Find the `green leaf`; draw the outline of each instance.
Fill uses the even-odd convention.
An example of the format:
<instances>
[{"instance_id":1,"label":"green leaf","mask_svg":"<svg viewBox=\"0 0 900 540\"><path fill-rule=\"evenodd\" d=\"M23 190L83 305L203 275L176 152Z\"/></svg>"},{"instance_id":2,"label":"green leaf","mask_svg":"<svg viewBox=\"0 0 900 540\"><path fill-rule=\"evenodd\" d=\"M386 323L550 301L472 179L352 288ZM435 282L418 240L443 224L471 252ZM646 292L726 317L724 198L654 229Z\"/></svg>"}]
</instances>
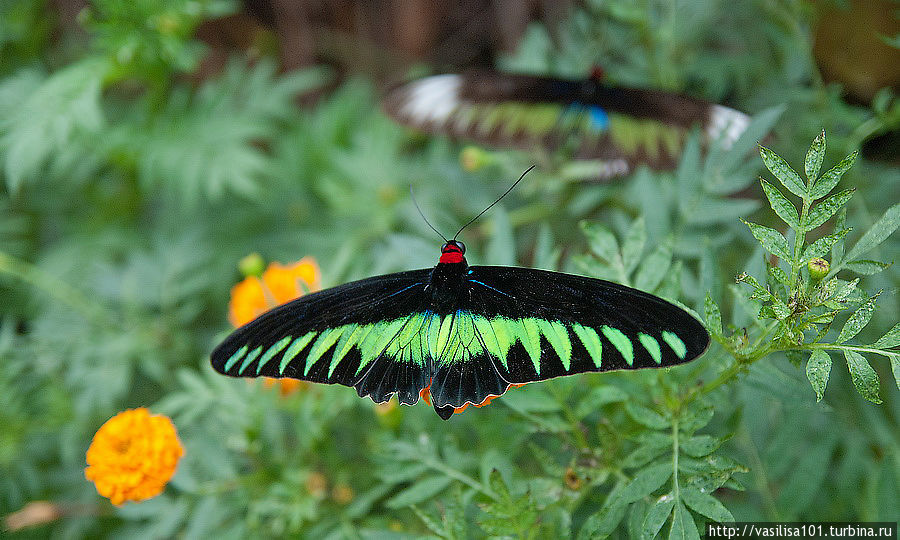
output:
<instances>
[{"instance_id":1,"label":"green leaf","mask_svg":"<svg viewBox=\"0 0 900 540\"><path fill-rule=\"evenodd\" d=\"M873 348L884 349L900 346L900 323L897 323L884 335L871 345Z\"/></svg>"},{"instance_id":2,"label":"green leaf","mask_svg":"<svg viewBox=\"0 0 900 540\"><path fill-rule=\"evenodd\" d=\"M871 275L880 272L889 267L893 263L887 263L871 260L858 260L854 261L850 261L844 264L847 269L859 274L866 275Z\"/></svg>"},{"instance_id":3,"label":"green leaf","mask_svg":"<svg viewBox=\"0 0 900 540\"><path fill-rule=\"evenodd\" d=\"M708 455L718 449L723 442L723 440L706 435L700 435L689 438L681 443L680 448L684 453L694 457L702 457Z\"/></svg>"},{"instance_id":4,"label":"green leaf","mask_svg":"<svg viewBox=\"0 0 900 540\"><path fill-rule=\"evenodd\" d=\"M832 362L829 354L821 349L817 349L812 352L806 366L806 373L809 381L816 393L817 399L819 403L823 398L826 387L830 374Z\"/></svg>"},{"instance_id":5,"label":"green leaf","mask_svg":"<svg viewBox=\"0 0 900 540\"><path fill-rule=\"evenodd\" d=\"M891 354L890 359L892 371L897 387L900 389L900 354Z\"/></svg>"},{"instance_id":6,"label":"green leaf","mask_svg":"<svg viewBox=\"0 0 900 540\"><path fill-rule=\"evenodd\" d=\"M642 263L635 277L634 284L635 288L647 291L654 291L671 267L672 255L672 243L671 239L666 239L658 245L656 249L648 255Z\"/></svg>"},{"instance_id":7,"label":"green leaf","mask_svg":"<svg viewBox=\"0 0 900 540\"><path fill-rule=\"evenodd\" d=\"M642 540L651 540L656 537L662 527L670 515L675 504L675 499L671 493L669 493L659 498L649 509L646 514L643 521L641 533Z\"/></svg>"},{"instance_id":8,"label":"green leaf","mask_svg":"<svg viewBox=\"0 0 900 540\"><path fill-rule=\"evenodd\" d=\"M874 295L855 311L846 322L835 343L843 343L857 335L869 322L874 312L877 299L881 292Z\"/></svg>"},{"instance_id":9,"label":"green leaf","mask_svg":"<svg viewBox=\"0 0 900 540\"><path fill-rule=\"evenodd\" d=\"M664 429L670 427L670 422L660 414L642 405L630 401L625 404L625 411L637 422L645 426L655 429Z\"/></svg>"},{"instance_id":10,"label":"green leaf","mask_svg":"<svg viewBox=\"0 0 900 540\"><path fill-rule=\"evenodd\" d=\"M790 252L787 241L781 233L776 230L740 219L750 228L753 235L766 250L784 260L791 260Z\"/></svg>"},{"instance_id":11,"label":"green leaf","mask_svg":"<svg viewBox=\"0 0 900 540\"><path fill-rule=\"evenodd\" d=\"M608 536L622 520L625 514L626 504L622 502L621 495L624 486L624 482L620 482L613 489L607 497L600 511L590 516L585 522L579 531L577 538L580 540L584 540Z\"/></svg>"},{"instance_id":12,"label":"green leaf","mask_svg":"<svg viewBox=\"0 0 900 540\"><path fill-rule=\"evenodd\" d=\"M447 488L453 480L450 477L441 475L426 478L401 491L386 501L386 506L396 509L405 507L425 501Z\"/></svg>"},{"instance_id":13,"label":"green leaf","mask_svg":"<svg viewBox=\"0 0 900 540\"><path fill-rule=\"evenodd\" d=\"M807 231L814 229L822 225L847 203L852 197L855 192L855 188L839 192L814 205L811 209L804 225L804 229Z\"/></svg>"},{"instance_id":14,"label":"green leaf","mask_svg":"<svg viewBox=\"0 0 900 540\"><path fill-rule=\"evenodd\" d=\"M883 403L879 396L879 382L878 375L862 355L852 350L843 350L853 382L859 393L867 400L877 404Z\"/></svg>"},{"instance_id":15,"label":"green leaf","mask_svg":"<svg viewBox=\"0 0 900 540\"><path fill-rule=\"evenodd\" d=\"M760 177L760 180L763 190L769 201L771 207L780 218L791 227L796 229L800 228L799 217L796 207L776 188Z\"/></svg>"},{"instance_id":16,"label":"green leaf","mask_svg":"<svg viewBox=\"0 0 900 540\"><path fill-rule=\"evenodd\" d=\"M698 408L692 408L682 414L679 426L680 430L687 433L691 433L704 427L710 422L714 415L714 409L711 407L702 407Z\"/></svg>"},{"instance_id":17,"label":"green leaf","mask_svg":"<svg viewBox=\"0 0 900 540\"><path fill-rule=\"evenodd\" d=\"M760 154L766 166L769 170L788 190L801 198L805 196L807 191L804 183L800 176L794 171L786 161L771 150L763 146L759 146Z\"/></svg>"},{"instance_id":18,"label":"green leaf","mask_svg":"<svg viewBox=\"0 0 900 540\"><path fill-rule=\"evenodd\" d=\"M853 260L857 259L864 254L877 246L893 233L900 225L900 202L889 208L885 213L860 239L851 250L847 253L846 260Z\"/></svg>"},{"instance_id":19,"label":"green leaf","mask_svg":"<svg viewBox=\"0 0 900 540\"><path fill-rule=\"evenodd\" d=\"M857 150L846 157L834 167L823 174L813 186L809 193L810 199L817 199L825 196L835 187L840 180L843 174L852 167L856 160L859 152Z\"/></svg>"},{"instance_id":20,"label":"green leaf","mask_svg":"<svg viewBox=\"0 0 900 540\"><path fill-rule=\"evenodd\" d=\"M833 269L842 260L844 252L844 240L842 239L833 245L831 249L832 253L831 263ZM833 230L841 230L846 228L846 220L847 210L844 206L837 214L834 224Z\"/></svg>"},{"instance_id":21,"label":"green leaf","mask_svg":"<svg viewBox=\"0 0 900 540\"><path fill-rule=\"evenodd\" d=\"M603 226L598 224L586 221L582 221L580 225L588 241L590 249L599 257L604 260L611 263L619 259L618 252L618 243L613 233Z\"/></svg>"},{"instance_id":22,"label":"green leaf","mask_svg":"<svg viewBox=\"0 0 900 540\"><path fill-rule=\"evenodd\" d=\"M818 175L825 155L826 145L825 131L823 130L814 140L809 149L805 161L805 171L809 185L813 185Z\"/></svg>"},{"instance_id":23,"label":"green leaf","mask_svg":"<svg viewBox=\"0 0 900 540\"><path fill-rule=\"evenodd\" d=\"M631 468L642 467L664 453L672 448L672 440L669 434L647 431L641 441L639 446L622 460L622 467L627 468Z\"/></svg>"},{"instance_id":24,"label":"green leaf","mask_svg":"<svg viewBox=\"0 0 900 540\"><path fill-rule=\"evenodd\" d=\"M578 403L576 410L576 416L580 419L585 417L593 412L597 411L602 407L610 403L625 401L629 399L628 394L616 386L606 385L595 388L583 399Z\"/></svg>"},{"instance_id":25,"label":"green leaf","mask_svg":"<svg viewBox=\"0 0 900 540\"><path fill-rule=\"evenodd\" d=\"M671 476L673 472L672 464L668 462L658 464L649 466L641 470L623 489L620 496L622 503L628 504L648 496L663 486Z\"/></svg>"},{"instance_id":26,"label":"green leaf","mask_svg":"<svg viewBox=\"0 0 900 540\"><path fill-rule=\"evenodd\" d=\"M813 258L820 257L828 252L835 243L839 241L848 233L853 229L847 228L821 238L806 247L801 258L801 264L804 264Z\"/></svg>"},{"instance_id":27,"label":"green leaf","mask_svg":"<svg viewBox=\"0 0 900 540\"><path fill-rule=\"evenodd\" d=\"M700 538L695 522L689 512L682 503L678 503L675 507L669 536L669 540L699 540Z\"/></svg>"},{"instance_id":28,"label":"green leaf","mask_svg":"<svg viewBox=\"0 0 900 540\"><path fill-rule=\"evenodd\" d=\"M492 234L487 246L486 251L487 255L491 261L502 261L495 264L506 265L514 265L516 261L516 255L515 251L516 245L514 238L513 228L510 222L508 214L502 206L496 206L492 221L493 227Z\"/></svg>"},{"instance_id":29,"label":"green leaf","mask_svg":"<svg viewBox=\"0 0 900 540\"><path fill-rule=\"evenodd\" d=\"M704 308L707 327L710 333L715 336L722 336L722 325L720 309L712 299L708 292L704 301Z\"/></svg>"},{"instance_id":30,"label":"green leaf","mask_svg":"<svg viewBox=\"0 0 900 540\"><path fill-rule=\"evenodd\" d=\"M622 247L622 258L625 271L628 275L636 268L641 258L647 238L645 222L643 217L639 217L633 221L624 239Z\"/></svg>"},{"instance_id":31,"label":"green leaf","mask_svg":"<svg viewBox=\"0 0 900 540\"><path fill-rule=\"evenodd\" d=\"M709 494L701 491L695 486L688 485L682 488L680 492L683 500L689 508L702 515L707 517L716 522L733 522L734 518L730 511L720 502Z\"/></svg>"}]
</instances>

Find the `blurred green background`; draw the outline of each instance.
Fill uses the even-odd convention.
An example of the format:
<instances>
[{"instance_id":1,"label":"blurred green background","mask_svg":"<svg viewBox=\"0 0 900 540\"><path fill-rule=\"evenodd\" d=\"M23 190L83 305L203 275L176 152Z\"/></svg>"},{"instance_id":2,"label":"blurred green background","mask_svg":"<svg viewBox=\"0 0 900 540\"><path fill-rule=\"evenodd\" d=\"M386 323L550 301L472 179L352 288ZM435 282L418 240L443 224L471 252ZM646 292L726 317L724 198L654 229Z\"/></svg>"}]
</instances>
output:
<instances>
[{"instance_id":1,"label":"blurred green background","mask_svg":"<svg viewBox=\"0 0 900 540\"><path fill-rule=\"evenodd\" d=\"M765 279L763 252L739 217L776 226L756 178L765 171L749 140L726 154L703 158L693 148L677 172L640 171L606 184L579 181L565 161L520 151L488 151L476 171L462 168L459 143L398 128L379 109L378 98L388 85L411 75L491 65L515 71L582 77L601 64L611 82L687 93L756 115L756 127L774 125L766 144L799 170L810 141L824 128L828 135L827 169L856 148L864 152L841 186L857 188L846 215L856 239L900 197L897 138L898 31L897 2L762 0L523 2L233 2L213 0L68 1L4 0L0 2L0 479L0 514L11 537L140 537L477 538L506 534L537 538L641 535L668 488L651 478L655 420L640 411L669 414L685 390L715 377L730 358L716 345L696 363L667 371L578 376L513 390L490 405L441 421L426 405L382 411L347 388L306 387L284 398L257 381L233 380L212 373L207 354L228 331L229 289L241 278L236 263L252 251L284 264L311 255L319 262L324 287L371 275L434 265L440 244L409 201L409 185L436 228L450 232L486 206L532 163L542 164L519 188L463 235L470 264L517 264L608 277L578 223L602 224L621 238L643 222L647 257L666 252L673 262L652 288L701 312L707 292L722 308L725 325L738 333L759 324L757 308L733 281L740 271ZM697 474L709 478L715 500L739 520L897 520L900 504L899 399L886 358L869 359L881 378L881 406L864 401L853 388L843 360L836 361L824 400L818 403L800 365L776 353L693 405L688 415L718 453L699 452ZM139 405L172 417L187 452L165 493L144 503L113 507L83 477L86 450L97 427L121 410ZM875 316L859 337L868 344L896 324L898 271L894 266L859 283L870 294L884 288ZM694 528L722 511L706 498L661 524L661 535L696 537ZM636 477L650 479L637 499L615 502ZM871 258L896 261L898 240L891 236ZM51 503L46 514L23 512L35 500Z\"/></svg>"}]
</instances>

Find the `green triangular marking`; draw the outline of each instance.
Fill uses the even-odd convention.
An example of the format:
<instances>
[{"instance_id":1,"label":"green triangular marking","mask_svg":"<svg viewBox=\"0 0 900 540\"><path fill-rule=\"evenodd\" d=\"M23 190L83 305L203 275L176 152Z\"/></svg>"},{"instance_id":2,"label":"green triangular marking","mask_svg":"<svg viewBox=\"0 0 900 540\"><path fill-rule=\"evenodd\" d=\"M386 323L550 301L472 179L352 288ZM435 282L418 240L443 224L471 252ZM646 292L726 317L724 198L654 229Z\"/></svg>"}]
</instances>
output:
<instances>
[{"instance_id":1,"label":"green triangular marking","mask_svg":"<svg viewBox=\"0 0 900 540\"><path fill-rule=\"evenodd\" d=\"M227 373L247 352L249 347L245 344L232 355L226 362L223 369Z\"/></svg>"},{"instance_id":2,"label":"green triangular marking","mask_svg":"<svg viewBox=\"0 0 900 540\"><path fill-rule=\"evenodd\" d=\"M264 365L268 363L272 358L280 352L290 343L293 338L290 336L286 336L270 347L261 357L257 366L256 374L259 375Z\"/></svg>"},{"instance_id":3,"label":"green triangular marking","mask_svg":"<svg viewBox=\"0 0 900 540\"><path fill-rule=\"evenodd\" d=\"M519 330L517 333L520 341L532 360L536 373L540 376L540 356L541 352L540 343L540 331L538 325L538 319L530 318L526 318L519 321Z\"/></svg>"},{"instance_id":4,"label":"green triangular marking","mask_svg":"<svg viewBox=\"0 0 900 540\"><path fill-rule=\"evenodd\" d=\"M491 323L489 320L481 316L475 316L473 319L474 325L482 339L484 346L487 350L487 352L499 360L506 369L506 351L502 349L498 341Z\"/></svg>"},{"instance_id":5,"label":"green triangular marking","mask_svg":"<svg viewBox=\"0 0 900 540\"><path fill-rule=\"evenodd\" d=\"M249 353L242 363L238 370L238 374L242 375L245 369L258 357L262 350L262 346L259 346Z\"/></svg>"},{"instance_id":6,"label":"green triangular marking","mask_svg":"<svg viewBox=\"0 0 900 540\"><path fill-rule=\"evenodd\" d=\"M304 348L318 333L312 330L305 335L293 341L293 342L284 353L279 366L279 373L283 374L287 366Z\"/></svg>"},{"instance_id":7,"label":"green triangular marking","mask_svg":"<svg viewBox=\"0 0 900 540\"><path fill-rule=\"evenodd\" d=\"M658 341L650 335L643 333L638 333L638 339L643 346L657 364L661 364L661 349Z\"/></svg>"},{"instance_id":8,"label":"green triangular marking","mask_svg":"<svg viewBox=\"0 0 900 540\"><path fill-rule=\"evenodd\" d=\"M566 327L557 321L550 321L543 319L537 319L540 328L542 333L558 355L565 370L569 372L571 361L571 357L572 347Z\"/></svg>"},{"instance_id":9,"label":"green triangular marking","mask_svg":"<svg viewBox=\"0 0 900 540\"><path fill-rule=\"evenodd\" d=\"M342 325L343 330L340 338L337 343L329 365L328 374L329 380L337 366L351 349L360 331L361 327L356 324Z\"/></svg>"},{"instance_id":10,"label":"green triangular marking","mask_svg":"<svg viewBox=\"0 0 900 540\"><path fill-rule=\"evenodd\" d=\"M601 326L601 331L606 337L621 354L629 366L633 364L634 357L633 352L633 347L632 343L624 333L617 329L609 326Z\"/></svg>"},{"instance_id":11,"label":"green triangular marking","mask_svg":"<svg viewBox=\"0 0 900 540\"><path fill-rule=\"evenodd\" d=\"M687 348L683 341L674 333L667 331L662 331L662 337L663 339L675 353L679 359L685 359L687 351Z\"/></svg>"},{"instance_id":12,"label":"green triangular marking","mask_svg":"<svg viewBox=\"0 0 900 540\"><path fill-rule=\"evenodd\" d=\"M341 325L341 327L333 328L323 331L311 348L305 363L303 375L306 377L312 365L316 363L338 340L346 327Z\"/></svg>"},{"instance_id":13,"label":"green triangular marking","mask_svg":"<svg viewBox=\"0 0 900 540\"><path fill-rule=\"evenodd\" d=\"M361 353L361 361L358 369L357 374L367 365L378 358L384 351L391 341L397 334L408 319L408 318L400 318L389 321L376 323L371 331L360 345Z\"/></svg>"},{"instance_id":14,"label":"green triangular marking","mask_svg":"<svg viewBox=\"0 0 900 540\"><path fill-rule=\"evenodd\" d=\"M571 326L579 338L598 369L601 367L602 357L602 343L599 336L593 328L589 327L585 327L576 323Z\"/></svg>"}]
</instances>

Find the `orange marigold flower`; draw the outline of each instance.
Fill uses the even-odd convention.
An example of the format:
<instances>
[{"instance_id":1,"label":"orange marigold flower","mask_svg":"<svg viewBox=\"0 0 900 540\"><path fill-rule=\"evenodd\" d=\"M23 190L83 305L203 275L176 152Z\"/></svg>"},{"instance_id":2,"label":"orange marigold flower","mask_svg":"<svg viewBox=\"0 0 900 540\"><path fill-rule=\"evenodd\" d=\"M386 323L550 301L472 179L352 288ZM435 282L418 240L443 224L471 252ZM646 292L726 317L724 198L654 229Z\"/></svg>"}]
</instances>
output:
<instances>
[{"instance_id":1,"label":"orange marigold flower","mask_svg":"<svg viewBox=\"0 0 900 540\"><path fill-rule=\"evenodd\" d=\"M229 306L229 320L236 328L251 321L266 311L301 296L307 292L319 290L321 275L317 262L311 257L305 257L292 265L283 265L273 261L263 273L261 277L249 276L232 288Z\"/></svg>"},{"instance_id":2,"label":"orange marigold flower","mask_svg":"<svg viewBox=\"0 0 900 540\"><path fill-rule=\"evenodd\" d=\"M95 435L86 455L88 466L85 470L86 478L95 483L98 493L107 498L116 506L126 501L141 501L158 495L174 474L176 466L184 452L171 419L162 415L153 415L144 407L121 412L102 425Z\"/></svg>"}]
</instances>

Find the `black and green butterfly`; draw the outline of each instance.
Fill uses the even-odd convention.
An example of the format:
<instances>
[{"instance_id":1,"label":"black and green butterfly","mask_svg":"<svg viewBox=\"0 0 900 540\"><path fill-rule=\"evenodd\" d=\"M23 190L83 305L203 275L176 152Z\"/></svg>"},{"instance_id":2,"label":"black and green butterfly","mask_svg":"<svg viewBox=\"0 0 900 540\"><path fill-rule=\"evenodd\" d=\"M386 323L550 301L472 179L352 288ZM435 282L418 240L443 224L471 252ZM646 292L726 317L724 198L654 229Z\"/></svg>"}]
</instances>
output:
<instances>
[{"instance_id":1,"label":"black and green butterfly","mask_svg":"<svg viewBox=\"0 0 900 540\"><path fill-rule=\"evenodd\" d=\"M607 85L600 70L587 79L575 80L478 70L462 74L444 74L427 77L400 85L388 92L383 101L386 113L400 123L425 132L472 140L496 147L547 148L572 147L574 159L592 159L597 179L604 179L632 173L639 164L659 170L673 169L677 165L689 128L700 127L706 146L716 141L724 148L729 148L749 126L750 118L740 111L691 97L664 91Z\"/></svg>"},{"instance_id":2,"label":"black and green butterfly","mask_svg":"<svg viewBox=\"0 0 900 540\"><path fill-rule=\"evenodd\" d=\"M440 417L447 420L456 409L503 394L510 386L584 372L663 367L687 362L704 353L710 339L702 324L682 309L655 296L616 283L569 274L515 267L467 266L464 244L454 239L443 244L438 266L363 279L307 295L274 309L235 331L212 354L212 366L222 374L245 377L283 377L355 387L360 397L369 396L379 404L397 394L400 403L413 405L429 389L433 406Z\"/></svg>"}]
</instances>

